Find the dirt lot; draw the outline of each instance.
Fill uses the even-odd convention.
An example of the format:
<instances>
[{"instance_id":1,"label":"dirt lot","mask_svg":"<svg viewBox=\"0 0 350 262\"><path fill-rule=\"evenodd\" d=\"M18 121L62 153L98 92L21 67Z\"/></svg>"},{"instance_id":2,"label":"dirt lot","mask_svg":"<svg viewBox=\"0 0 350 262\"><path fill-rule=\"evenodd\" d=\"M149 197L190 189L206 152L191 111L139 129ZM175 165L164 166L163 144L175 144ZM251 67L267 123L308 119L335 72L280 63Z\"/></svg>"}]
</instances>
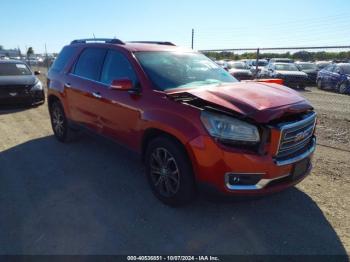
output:
<instances>
[{"instance_id":1,"label":"dirt lot","mask_svg":"<svg viewBox=\"0 0 350 262\"><path fill-rule=\"evenodd\" d=\"M57 142L52 135L46 105L31 109L1 110L0 116L0 254L157 254L161 253L230 254L343 254L350 252L350 97L310 88L303 95L313 103L319 116L319 124L317 130L319 144L314 159L314 168L312 174L295 188L259 200L222 201L201 196L191 205L182 209L173 209L160 204L153 196L148 188L138 157L122 148L108 142L86 136L74 144L65 145Z\"/></svg>"}]
</instances>

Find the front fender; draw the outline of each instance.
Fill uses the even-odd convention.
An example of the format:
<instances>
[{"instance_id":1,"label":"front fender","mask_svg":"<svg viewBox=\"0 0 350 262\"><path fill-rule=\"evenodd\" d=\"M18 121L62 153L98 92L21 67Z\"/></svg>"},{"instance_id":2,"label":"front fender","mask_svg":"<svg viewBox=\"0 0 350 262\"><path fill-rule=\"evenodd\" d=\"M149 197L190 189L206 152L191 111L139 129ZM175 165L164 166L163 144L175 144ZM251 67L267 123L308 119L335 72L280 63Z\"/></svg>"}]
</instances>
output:
<instances>
[{"instance_id":1,"label":"front fender","mask_svg":"<svg viewBox=\"0 0 350 262\"><path fill-rule=\"evenodd\" d=\"M202 130L203 128L200 121L200 111L194 112L194 110L191 112L181 112L184 114L175 113L167 111L154 109L143 113L142 118L143 125L142 129L145 131L148 129L153 128L158 129L167 133L175 137L184 145L185 145L194 138L202 134L203 132Z\"/></svg>"}]
</instances>

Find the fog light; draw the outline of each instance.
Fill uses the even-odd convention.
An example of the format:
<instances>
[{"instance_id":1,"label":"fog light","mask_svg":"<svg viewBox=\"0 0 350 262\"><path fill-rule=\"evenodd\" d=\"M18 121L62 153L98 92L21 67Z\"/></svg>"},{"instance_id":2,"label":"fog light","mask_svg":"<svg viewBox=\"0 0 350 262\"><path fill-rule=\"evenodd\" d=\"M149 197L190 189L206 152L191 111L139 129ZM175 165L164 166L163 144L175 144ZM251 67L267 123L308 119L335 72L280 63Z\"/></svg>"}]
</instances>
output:
<instances>
[{"instance_id":1,"label":"fog light","mask_svg":"<svg viewBox=\"0 0 350 262\"><path fill-rule=\"evenodd\" d=\"M261 174L239 174L231 173L233 174L229 174L228 181L230 185L255 185L261 180L262 176Z\"/></svg>"}]
</instances>

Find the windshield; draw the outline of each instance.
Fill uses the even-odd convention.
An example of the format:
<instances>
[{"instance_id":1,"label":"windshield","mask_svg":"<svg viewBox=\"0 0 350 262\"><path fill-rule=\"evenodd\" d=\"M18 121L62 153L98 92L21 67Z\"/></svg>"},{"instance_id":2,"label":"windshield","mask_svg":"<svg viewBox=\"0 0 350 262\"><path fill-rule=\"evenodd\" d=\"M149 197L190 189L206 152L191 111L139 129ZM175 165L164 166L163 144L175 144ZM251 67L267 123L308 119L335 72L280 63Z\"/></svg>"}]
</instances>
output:
<instances>
[{"instance_id":1,"label":"windshield","mask_svg":"<svg viewBox=\"0 0 350 262\"><path fill-rule=\"evenodd\" d=\"M258 65L259 66L266 66L268 63L269 62L265 61L259 60ZM256 60L254 60L253 62L252 60L252 65L255 66L256 66Z\"/></svg>"},{"instance_id":2,"label":"windshield","mask_svg":"<svg viewBox=\"0 0 350 262\"><path fill-rule=\"evenodd\" d=\"M30 75L32 74L28 67L25 64L21 63L0 63L0 76L6 76L25 75Z\"/></svg>"},{"instance_id":3,"label":"windshield","mask_svg":"<svg viewBox=\"0 0 350 262\"><path fill-rule=\"evenodd\" d=\"M228 63L228 66L231 70L231 68L240 69L248 69L248 68L245 63L241 62L232 62L234 63L230 62L232 63Z\"/></svg>"},{"instance_id":4,"label":"windshield","mask_svg":"<svg viewBox=\"0 0 350 262\"><path fill-rule=\"evenodd\" d=\"M317 66L315 64L311 63L301 63L303 64L298 64L299 67L304 70L312 70L310 69L315 70L317 69Z\"/></svg>"},{"instance_id":5,"label":"windshield","mask_svg":"<svg viewBox=\"0 0 350 262\"><path fill-rule=\"evenodd\" d=\"M350 74L350 64L348 65L342 65L341 68L344 74Z\"/></svg>"},{"instance_id":6,"label":"windshield","mask_svg":"<svg viewBox=\"0 0 350 262\"><path fill-rule=\"evenodd\" d=\"M231 82L236 82L238 81L222 68L204 55L197 53L165 52L136 52L135 54L142 67L157 89L161 90L172 89L170 88L194 87L204 85L217 84Z\"/></svg>"},{"instance_id":7,"label":"windshield","mask_svg":"<svg viewBox=\"0 0 350 262\"><path fill-rule=\"evenodd\" d=\"M275 68L276 70L285 71L299 71L299 69L294 65L296 64L275 64Z\"/></svg>"}]
</instances>

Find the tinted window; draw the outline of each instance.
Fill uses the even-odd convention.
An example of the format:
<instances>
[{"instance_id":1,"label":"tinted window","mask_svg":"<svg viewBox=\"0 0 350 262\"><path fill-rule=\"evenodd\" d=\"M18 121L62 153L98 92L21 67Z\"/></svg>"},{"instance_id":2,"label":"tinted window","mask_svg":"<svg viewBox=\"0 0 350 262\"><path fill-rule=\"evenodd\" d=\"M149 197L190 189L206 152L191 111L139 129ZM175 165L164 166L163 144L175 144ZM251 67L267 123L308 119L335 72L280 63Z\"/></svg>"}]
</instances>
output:
<instances>
[{"instance_id":1,"label":"tinted window","mask_svg":"<svg viewBox=\"0 0 350 262\"><path fill-rule=\"evenodd\" d=\"M69 46L70 47L66 46L68 47L64 47L58 56L55 60L51 68L51 70L60 71L62 71L65 66L70 58L74 55L74 53L76 50L76 48Z\"/></svg>"},{"instance_id":2,"label":"tinted window","mask_svg":"<svg viewBox=\"0 0 350 262\"><path fill-rule=\"evenodd\" d=\"M134 86L137 82L137 78L132 66L125 56L119 52L110 50L107 55L106 57L101 76L101 82L105 83L109 85L114 80L123 78L127 78L133 81Z\"/></svg>"},{"instance_id":3,"label":"tinted window","mask_svg":"<svg viewBox=\"0 0 350 262\"><path fill-rule=\"evenodd\" d=\"M75 66L74 73L76 75L93 80L98 81L100 77L101 70L103 65L104 57L105 59L106 50L101 48L86 48L81 54Z\"/></svg>"},{"instance_id":4,"label":"tinted window","mask_svg":"<svg viewBox=\"0 0 350 262\"><path fill-rule=\"evenodd\" d=\"M350 74L350 63L349 65L345 65L341 66L342 73L345 74Z\"/></svg>"},{"instance_id":5,"label":"tinted window","mask_svg":"<svg viewBox=\"0 0 350 262\"><path fill-rule=\"evenodd\" d=\"M31 75L32 73L26 65L27 64L19 63L0 63L0 76L6 76L25 75Z\"/></svg>"},{"instance_id":6,"label":"tinted window","mask_svg":"<svg viewBox=\"0 0 350 262\"><path fill-rule=\"evenodd\" d=\"M276 70L287 71L299 71L299 69L295 66L297 65L290 63L291 64L284 63L286 64L275 64L275 66Z\"/></svg>"}]
</instances>

